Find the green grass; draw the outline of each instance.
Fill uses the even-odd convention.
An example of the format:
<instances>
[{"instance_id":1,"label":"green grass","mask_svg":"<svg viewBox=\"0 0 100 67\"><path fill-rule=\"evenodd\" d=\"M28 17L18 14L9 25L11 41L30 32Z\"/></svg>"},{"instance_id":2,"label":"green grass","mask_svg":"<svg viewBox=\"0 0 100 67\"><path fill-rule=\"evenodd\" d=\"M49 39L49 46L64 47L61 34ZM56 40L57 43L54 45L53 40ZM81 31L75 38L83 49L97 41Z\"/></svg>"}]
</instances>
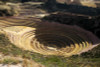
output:
<instances>
[{"instance_id":1,"label":"green grass","mask_svg":"<svg viewBox=\"0 0 100 67\"><path fill-rule=\"evenodd\" d=\"M79 56L77 55L67 58L59 56L46 56L36 53L28 51L23 50L15 46L11 43L9 41L7 38L8 37L6 37L2 34L0 34L0 53L4 54L6 56L7 55L11 56L10 55L15 57L19 56L17 57L21 57L27 59L31 59L44 65L47 67L92 67L90 66L95 67L99 67L100 66L99 62L100 64L100 57L96 58L96 57L91 58L93 57L82 57L81 55ZM18 61L15 61L11 59L6 59L1 63L11 63L9 64L14 63L18 63Z\"/></svg>"},{"instance_id":2,"label":"green grass","mask_svg":"<svg viewBox=\"0 0 100 67\"><path fill-rule=\"evenodd\" d=\"M21 61L16 59L8 58L4 58L6 59L0 60L1 65L2 63L5 64L16 64L21 63Z\"/></svg>"}]
</instances>

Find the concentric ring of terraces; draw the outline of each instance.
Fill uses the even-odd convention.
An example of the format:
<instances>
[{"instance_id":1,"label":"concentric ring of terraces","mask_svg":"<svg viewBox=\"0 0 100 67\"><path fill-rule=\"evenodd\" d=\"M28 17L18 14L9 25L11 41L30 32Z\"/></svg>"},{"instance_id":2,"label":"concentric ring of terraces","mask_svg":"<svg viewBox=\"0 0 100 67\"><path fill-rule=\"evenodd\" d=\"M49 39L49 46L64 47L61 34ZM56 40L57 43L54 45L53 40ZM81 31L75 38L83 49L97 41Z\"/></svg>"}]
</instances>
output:
<instances>
[{"instance_id":1,"label":"concentric ring of terraces","mask_svg":"<svg viewBox=\"0 0 100 67\"><path fill-rule=\"evenodd\" d=\"M11 20L13 19L5 19L7 20L0 18L0 29L2 29L3 34L4 34L8 37L11 42L12 43L18 47L23 49L26 50L32 51L38 53L45 55L50 55L65 56L67 57L72 55L79 54L83 52L87 51L91 49L95 46L97 46L100 42L100 40L94 35L92 33L80 28L76 26L72 26L61 24L56 23L42 22L34 22L27 20L21 20L21 19L17 21L17 19Z\"/></svg>"}]
</instances>

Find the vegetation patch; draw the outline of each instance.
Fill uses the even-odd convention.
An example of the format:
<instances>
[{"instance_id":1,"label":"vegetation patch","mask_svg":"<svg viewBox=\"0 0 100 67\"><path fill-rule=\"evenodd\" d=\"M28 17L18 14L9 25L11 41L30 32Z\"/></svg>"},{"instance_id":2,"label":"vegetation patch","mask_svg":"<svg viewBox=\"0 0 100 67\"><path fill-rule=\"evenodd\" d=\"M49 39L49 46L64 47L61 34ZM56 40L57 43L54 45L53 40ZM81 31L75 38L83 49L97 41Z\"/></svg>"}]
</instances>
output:
<instances>
[{"instance_id":1,"label":"vegetation patch","mask_svg":"<svg viewBox=\"0 0 100 67\"><path fill-rule=\"evenodd\" d=\"M6 58L2 60L0 60L0 64L3 64L1 63L6 64L18 64L22 62L16 59Z\"/></svg>"}]
</instances>

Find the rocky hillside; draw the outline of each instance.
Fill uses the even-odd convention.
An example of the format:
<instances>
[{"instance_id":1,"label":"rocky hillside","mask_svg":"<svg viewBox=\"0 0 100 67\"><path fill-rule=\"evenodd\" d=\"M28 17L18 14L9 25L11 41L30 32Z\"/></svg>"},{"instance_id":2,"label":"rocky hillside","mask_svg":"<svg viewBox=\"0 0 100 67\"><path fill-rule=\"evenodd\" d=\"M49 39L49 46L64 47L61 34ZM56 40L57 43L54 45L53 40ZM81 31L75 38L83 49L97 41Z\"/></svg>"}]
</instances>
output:
<instances>
[{"instance_id":1,"label":"rocky hillside","mask_svg":"<svg viewBox=\"0 0 100 67\"><path fill-rule=\"evenodd\" d=\"M87 16L83 15L83 16L76 14L71 14L67 13L69 14L65 13L60 13L56 14L53 14L49 16L43 18L43 20L50 21L51 22L55 22L68 25L75 25L85 29L86 30L90 31L96 35L100 38L100 34L99 36L100 32L100 16L96 17Z\"/></svg>"},{"instance_id":2,"label":"rocky hillside","mask_svg":"<svg viewBox=\"0 0 100 67\"><path fill-rule=\"evenodd\" d=\"M95 8L84 6L78 5L68 4L64 4L58 3L54 1L52 2L53 1L48 2L50 1L46 2L43 6L44 9L47 10L49 11L47 12L59 12L57 11L63 12L67 12L79 14L89 15L93 16L96 15L100 15L100 8Z\"/></svg>"}]
</instances>

